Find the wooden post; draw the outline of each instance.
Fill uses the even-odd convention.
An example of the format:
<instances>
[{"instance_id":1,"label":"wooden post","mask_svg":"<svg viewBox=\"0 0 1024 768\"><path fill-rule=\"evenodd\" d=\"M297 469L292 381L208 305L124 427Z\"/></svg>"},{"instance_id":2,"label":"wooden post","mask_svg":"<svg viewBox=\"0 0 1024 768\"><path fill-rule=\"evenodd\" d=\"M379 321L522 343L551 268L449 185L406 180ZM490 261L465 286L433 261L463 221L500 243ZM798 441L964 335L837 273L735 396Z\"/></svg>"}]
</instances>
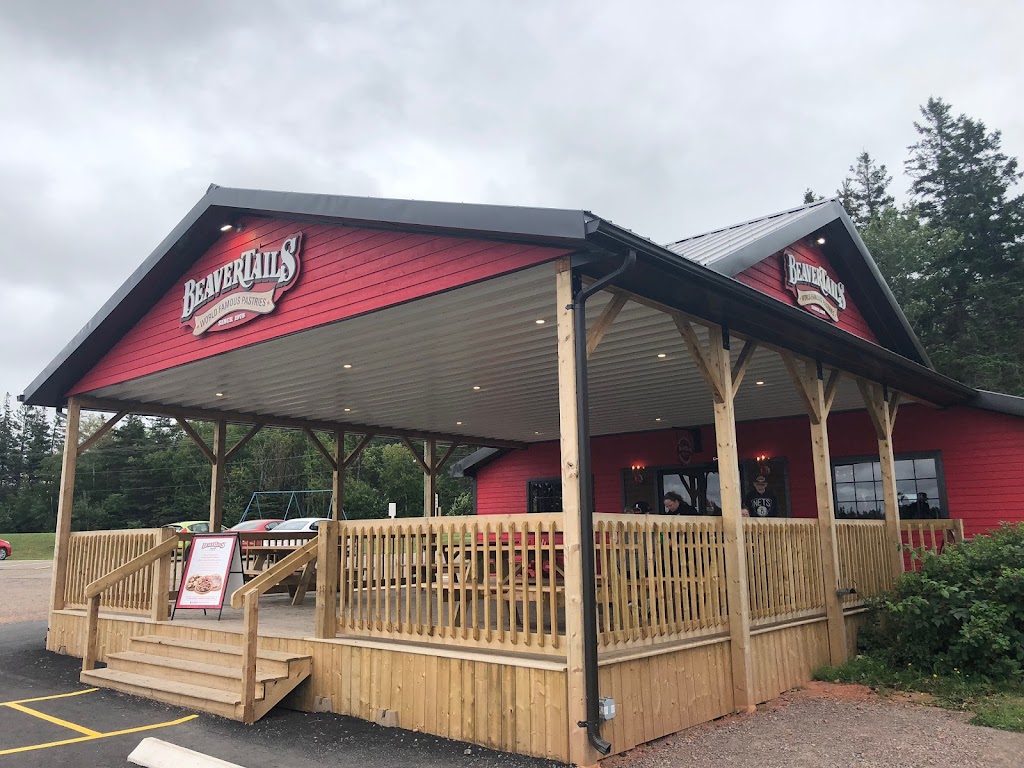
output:
<instances>
[{"instance_id":1,"label":"wooden post","mask_svg":"<svg viewBox=\"0 0 1024 768\"><path fill-rule=\"evenodd\" d=\"M51 590L50 612L63 609L65 605L65 595L71 528L76 470L79 442L80 420L80 405L76 397L68 398L66 428L56 527L54 560Z\"/></svg>"},{"instance_id":2,"label":"wooden post","mask_svg":"<svg viewBox=\"0 0 1024 768\"><path fill-rule=\"evenodd\" d=\"M255 592L248 592L244 598L242 672L242 721L246 724L252 724L255 719L255 696L258 648L258 606L259 594Z\"/></svg>"},{"instance_id":3,"label":"wooden post","mask_svg":"<svg viewBox=\"0 0 1024 768\"><path fill-rule=\"evenodd\" d=\"M893 579L899 577L903 569L903 551L895 473L895 465L892 435L898 403L898 393L889 401L880 387L869 382L857 381L871 421L876 433L880 462L884 502L884 509L887 546L887 555Z\"/></svg>"},{"instance_id":4,"label":"wooden post","mask_svg":"<svg viewBox=\"0 0 1024 768\"><path fill-rule=\"evenodd\" d=\"M169 617L169 595L171 588L171 565L174 552L170 551L152 564L153 570L151 604L151 617L153 621L166 621ZM158 531L156 544L160 544L172 538L177 538L176 532L169 528L162 528Z\"/></svg>"},{"instance_id":5,"label":"wooden post","mask_svg":"<svg viewBox=\"0 0 1024 768\"><path fill-rule=\"evenodd\" d=\"M315 632L315 638L333 639L337 633L339 570L339 539L340 523L336 521L321 523L317 532L318 541Z\"/></svg>"},{"instance_id":6,"label":"wooden post","mask_svg":"<svg viewBox=\"0 0 1024 768\"><path fill-rule=\"evenodd\" d=\"M826 387L820 366L811 361L801 363L788 353L781 352L782 358L808 410L810 425L818 517L818 536L822 567L823 588L828 627L830 663L834 666L844 663L848 657L846 625L841 601L838 594L840 569L835 518L832 472L827 426L827 420L838 382L838 377L835 373Z\"/></svg>"},{"instance_id":7,"label":"wooden post","mask_svg":"<svg viewBox=\"0 0 1024 768\"><path fill-rule=\"evenodd\" d=\"M564 535L567 686L567 712L569 751L569 762L579 766L595 765L599 759L597 752L590 747L585 728L579 727L577 723L586 721L583 621L582 603L583 577L581 562L581 542L580 519L581 493L579 470L579 449L577 428L576 344L586 342L575 338L573 313L572 276L569 257L560 257L556 263L556 304L562 501Z\"/></svg>"},{"instance_id":8,"label":"wooden post","mask_svg":"<svg viewBox=\"0 0 1024 768\"><path fill-rule=\"evenodd\" d=\"M756 709L752 662L748 576L746 569L745 537L742 512L742 493L735 423L733 377L730 355L721 327L712 327L709 331L709 359L721 396L714 400L715 429L721 494L731 651L734 706L737 711L752 712Z\"/></svg>"},{"instance_id":9,"label":"wooden post","mask_svg":"<svg viewBox=\"0 0 1024 768\"><path fill-rule=\"evenodd\" d=\"M99 632L98 619L101 595L97 594L88 598L86 622L86 641L83 659L83 671L95 669L99 654L98 645L98 636Z\"/></svg>"},{"instance_id":10,"label":"wooden post","mask_svg":"<svg viewBox=\"0 0 1024 768\"><path fill-rule=\"evenodd\" d=\"M424 517L433 517L435 513L436 473L435 463L436 445L436 441L433 438L424 440L424 462L426 469L424 476Z\"/></svg>"},{"instance_id":11,"label":"wooden post","mask_svg":"<svg viewBox=\"0 0 1024 768\"><path fill-rule=\"evenodd\" d=\"M226 458L227 425L225 420L217 420L214 425L214 437L211 485L210 512L210 532L219 532L222 523L224 490L226 473Z\"/></svg>"},{"instance_id":12,"label":"wooden post","mask_svg":"<svg viewBox=\"0 0 1024 768\"><path fill-rule=\"evenodd\" d=\"M333 477L332 488L333 492L332 517L335 521L341 519L344 502L345 445L345 431L339 428L335 430L335 443Z\"/></svg>"},{"instance_id":13,"label":"wooden post","mask_svg":"<svg viewBox=\"0 0 1024 768\"><path fill-rule=\"evenodd\" d=\"M742 511L742 492L740 481L734 407L734 393L742 378L755 347L749 343L745 346L734 372L722 327L710 326L708 348L706 352L689 319L680 315L672 315L699 371L710 389L714 404L716 441L722 501L722 514L731 653L734 708L738 711L750 712L756 708L750 635L749 593Z\"/></svg>"}]
</instances>

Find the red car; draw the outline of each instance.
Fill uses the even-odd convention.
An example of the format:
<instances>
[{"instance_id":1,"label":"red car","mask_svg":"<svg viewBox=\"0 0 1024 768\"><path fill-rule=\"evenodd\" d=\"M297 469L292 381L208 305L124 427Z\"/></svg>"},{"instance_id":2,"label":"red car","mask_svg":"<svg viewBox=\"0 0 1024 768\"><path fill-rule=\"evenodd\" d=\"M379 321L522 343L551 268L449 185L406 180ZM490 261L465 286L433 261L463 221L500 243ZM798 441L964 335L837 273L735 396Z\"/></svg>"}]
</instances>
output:
<instances>
[{"instance_id":1,"label":"red car","mask_svg":"<svg viewBox=\"0 0 1024 768\"><path fill-rule=\"evenodd\" d=\"M258 532L267 532L271 531L284 520L279 519L255 519L241 522L227 530L249 533ZM256 544L269 544L269 541L256 541L242 540L242 547L243 551Z\"/></svg>"},{"instance_id":2,"label":"red car","mask_svg":"<svg viewBox=\"0 0 1024 768\"><path fill-rule=\"evenodd\" d=\"M9 542L5 540L0 539L0 561L4 560L9 557L12 553L12 548Z\"/></svg>"}]
</instances>

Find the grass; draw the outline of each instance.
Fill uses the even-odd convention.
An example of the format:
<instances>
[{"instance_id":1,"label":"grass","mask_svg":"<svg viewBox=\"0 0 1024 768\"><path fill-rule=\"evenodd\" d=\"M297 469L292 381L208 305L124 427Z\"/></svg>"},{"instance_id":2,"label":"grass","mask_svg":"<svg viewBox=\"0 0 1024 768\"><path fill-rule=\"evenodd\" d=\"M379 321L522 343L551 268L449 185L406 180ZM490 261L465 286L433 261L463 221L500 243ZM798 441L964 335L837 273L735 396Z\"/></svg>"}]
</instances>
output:
<instances>
[{"instance_id":1,"label":"grass","mask_svg":"<svg viewBox=\"0 0 1024 768\"><path fill-rule=\"evenodd\" d=\"M0 533L0 538L8 541L12 547L12 553L11 560L52 560L53 555L55 535L52 531L48 533L40 533L6 534Z\"/></svg>"},{"instance_id":2,"label":"grass","mask_svg":"<svg viewBox=\"0 0 1024 768\"><path fill-rule=\"evenodd\" d=\"M931 674L911 667L893 668L884 661L869 655L862 655L839 667L824 666L814 671L814 679L825 681L864 684L884 695L897 691L920 692L930 694L939 707L973 712L972 724L985 726L1009 731L1024 732L1024 687L1020 683L1000 682L969 678L960 674L957 669L946 675Z\"/></svg>"}]
</instances>

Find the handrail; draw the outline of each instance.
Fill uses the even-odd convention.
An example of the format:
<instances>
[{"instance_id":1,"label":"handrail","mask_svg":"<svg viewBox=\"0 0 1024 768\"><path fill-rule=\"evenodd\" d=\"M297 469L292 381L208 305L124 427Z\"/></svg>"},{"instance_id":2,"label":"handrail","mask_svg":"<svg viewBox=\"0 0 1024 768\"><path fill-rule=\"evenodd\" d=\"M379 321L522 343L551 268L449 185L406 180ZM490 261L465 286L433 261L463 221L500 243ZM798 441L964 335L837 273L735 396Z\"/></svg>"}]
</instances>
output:
<instances>
[{"instance_id":1,"label":"handrail","mask_svg":"<svg viewBox=\"0 0 1024 768\"><path fill-rule=\"evenodd\" d=\"M313 538L303 546L297 549L234 592L231 597L231 606L236 609L243 607L246 594L255 593L258 597L279 584L282 580L310 562L317 557L318 538Z\"/></svg>"},{"instance_id":2,"label":"handrail","mask_svg":"<svg viewBox=\"0 0 1024 768\"><path fill-rule=\"evenodd\" d=\"M176 549L178 545L178 536L173 537L164 541L142 554L125 563L104 576L88 584L85 589L85 597L90 598L97 597L104 591L120 581L163 557Z\"/></svg>"}]
</instances>

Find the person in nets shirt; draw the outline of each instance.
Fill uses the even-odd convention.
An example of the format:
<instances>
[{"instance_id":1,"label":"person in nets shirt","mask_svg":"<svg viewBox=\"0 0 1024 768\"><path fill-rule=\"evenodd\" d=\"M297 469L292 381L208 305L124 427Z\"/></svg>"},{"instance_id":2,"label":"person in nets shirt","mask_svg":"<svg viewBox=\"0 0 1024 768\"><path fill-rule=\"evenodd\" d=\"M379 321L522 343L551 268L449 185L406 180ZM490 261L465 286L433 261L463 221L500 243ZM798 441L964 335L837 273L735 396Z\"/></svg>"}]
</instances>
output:
<instances>
[{"instance_id":1,"label":"person in nets shirt","mask_svg":"<svg viewBox=\"0 0 1024 768\"><path fill-rule=\"evenodd\" d=\"M779 505L776 497L768 488L767 477L758 474L753 481L753 488L744 499L743 508L743 515L758 518L779 517Z\"/></svg>"}]
</instances>

